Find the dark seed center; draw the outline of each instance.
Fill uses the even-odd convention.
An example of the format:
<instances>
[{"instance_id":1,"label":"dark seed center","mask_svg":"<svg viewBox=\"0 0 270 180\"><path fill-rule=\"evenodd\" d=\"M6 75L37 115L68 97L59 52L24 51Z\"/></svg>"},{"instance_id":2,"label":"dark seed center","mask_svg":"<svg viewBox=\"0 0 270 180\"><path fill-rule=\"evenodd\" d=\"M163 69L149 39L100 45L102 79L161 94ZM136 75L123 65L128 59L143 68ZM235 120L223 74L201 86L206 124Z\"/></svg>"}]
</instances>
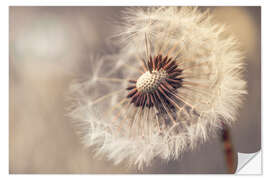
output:
<instances>
[{"instance_id":1,"label":"dark seed center","mask_svg":"<svg viewBox=\"0 0 270 180\"><path fill-rule=\"evenodd\" d=\"M131 83L127 89L128 93L127 98L130 98L132 103L136 106L141 106L142 108L155 106L159 109L163 109L160 104L163 104L163 108L168 107L174 107L172 100L177 101L174 96L174 94L178 88L182 86L182 82L183 78L179 77L182 73L182 69L179 68L175 60L171 58L166 57L162 57L162 55L158 55L153 58L151 56L147 63L147 70L136 80L130 80L129 82Z\"/></svg>"}]
</instances>

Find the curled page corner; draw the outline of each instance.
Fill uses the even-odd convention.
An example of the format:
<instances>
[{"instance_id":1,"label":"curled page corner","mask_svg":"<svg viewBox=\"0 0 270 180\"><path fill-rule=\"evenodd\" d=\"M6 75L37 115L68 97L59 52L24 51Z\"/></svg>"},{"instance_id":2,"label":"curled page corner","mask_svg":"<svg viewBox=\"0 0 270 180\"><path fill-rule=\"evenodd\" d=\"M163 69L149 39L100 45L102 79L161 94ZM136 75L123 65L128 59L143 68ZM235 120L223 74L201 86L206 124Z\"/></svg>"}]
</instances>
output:
<instances>
[{"instance_id":1,"label":"curled page corner","mask_svg":"<svg viewBox=\"0 0 270 180\"><path fill-rule=\"evenodd\" d=\"M261 166L261 151L257 151L259 152L251 153L238 153L238 163L237 167L236 174L260 174L262 173Z\"/></svg>"}]
</instances>

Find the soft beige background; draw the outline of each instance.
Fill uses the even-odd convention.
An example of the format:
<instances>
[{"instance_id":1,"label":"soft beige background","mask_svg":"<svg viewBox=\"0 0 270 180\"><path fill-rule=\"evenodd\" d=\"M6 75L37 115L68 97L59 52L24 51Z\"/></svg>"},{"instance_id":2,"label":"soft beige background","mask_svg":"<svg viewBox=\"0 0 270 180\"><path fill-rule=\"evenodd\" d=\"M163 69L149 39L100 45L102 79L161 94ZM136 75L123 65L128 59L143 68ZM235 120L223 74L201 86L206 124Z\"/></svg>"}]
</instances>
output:
<instances>
[{"instance_id":1,"label":"soft beige background","mask_svg":"<svg viewBox=\"0 0 270 180\"><path fill-rule=\"evenodd\" d=\"M105 159L93 157L93 150L85 149L80 143L69 120L65 117L67 104L65 100L65 94L72 79L87 73L88 68L87 59L95 53L103 53L109 50L108 40L112 32L112 20L119 19L121 10L125 7L10 7L10 137L10 144L9 165L10 173L222 173L226 173L222 145L217 138L204 144L194 151L185 153L180 161L164 162L158 160L154 161L152 166L147 168L142 172L132 168L126 168L125 164L115 166ZM236 150L240 152L249 153L258 151L261 147L261 53L261 36L260 7L210 7L215 16L217 21L228 24L231 32L239 38L246 53L248 89L249 93L244 107L240 111L239 120L232 129L233 142Z\"/></svg>"}]
</instances>

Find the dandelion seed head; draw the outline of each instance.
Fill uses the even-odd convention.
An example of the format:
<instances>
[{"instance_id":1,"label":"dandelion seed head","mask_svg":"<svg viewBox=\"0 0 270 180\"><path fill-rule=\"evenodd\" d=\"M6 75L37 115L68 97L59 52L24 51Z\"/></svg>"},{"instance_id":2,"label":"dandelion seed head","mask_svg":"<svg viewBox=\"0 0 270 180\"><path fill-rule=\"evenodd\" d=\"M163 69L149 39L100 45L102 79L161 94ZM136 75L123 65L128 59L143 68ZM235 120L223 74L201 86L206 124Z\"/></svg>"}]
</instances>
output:
<instances>
[{"instance_id":1,"label":"dandelion seed head","mask_svg":"<svg viewBox=\"0 0 270 180\"><path fill-rule=\"evenodd\" d=\"M244 66L243 57L236 39L232 36L226 33L226 26L215 23L209 11L202 12L196 8L186 7L156 7L152 8L129 8L123 12L123 23L119 26L116 41L121 50L118 54L108 54L97 59L91 58L91 63L93 74L88 80L72 84L71 95L73 104L70 114L75 123L79 125L82 140L86 146L98 146L97 155L105 156L117 164L123 162L140 169L151 164L152 160L157 157L166 160L179 158L185 151L194 149L197 145L206 141L211 137L215 136L222 124L231 124L235 121L246 91L246 82L243 77Z\"/></svg>"}]
</instances>

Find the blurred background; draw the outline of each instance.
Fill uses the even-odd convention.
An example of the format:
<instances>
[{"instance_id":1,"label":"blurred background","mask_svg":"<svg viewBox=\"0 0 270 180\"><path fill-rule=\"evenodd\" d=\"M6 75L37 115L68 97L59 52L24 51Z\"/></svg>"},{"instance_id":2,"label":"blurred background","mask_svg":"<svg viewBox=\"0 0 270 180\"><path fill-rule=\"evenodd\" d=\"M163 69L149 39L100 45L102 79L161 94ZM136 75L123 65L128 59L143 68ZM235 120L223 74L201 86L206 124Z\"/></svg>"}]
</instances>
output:
<instances>
[{"instance_id":1,"label":"blurred background","mask_svg":"<svg viewBox=\"0 0 270 180\"><path fill-rule=\"evenodd\" d=\"M10 90L9 149L9 167L10 173L128 173L227 173L222 144L218 138L212 140L200 146L194 151L184 153L182 159L168 162L154 161L152 166L140 172L133 168L127 168L124 163L117 166L104 158L95 158L93 150L84 148L74 130L73 126L65 115L67 103L65 99L65 95L72 80L79 77L83 74L87 74L89 57L96 53L102 53L111 50L108 40L112 34L113 25L112 21L119 20L121 16L121 11L124 7L9 7L10 63ZM233 144L236 152L249 153L256 152L261 149L261 7L202 7L202 9L209 8L214 15L216 21L228 25L230 30L241 42L242 48L246 55L247 70L245 74L248 84L248 93L245 104L241 110L237 122L231 129Z\"/></svg>"}]
</instances>

